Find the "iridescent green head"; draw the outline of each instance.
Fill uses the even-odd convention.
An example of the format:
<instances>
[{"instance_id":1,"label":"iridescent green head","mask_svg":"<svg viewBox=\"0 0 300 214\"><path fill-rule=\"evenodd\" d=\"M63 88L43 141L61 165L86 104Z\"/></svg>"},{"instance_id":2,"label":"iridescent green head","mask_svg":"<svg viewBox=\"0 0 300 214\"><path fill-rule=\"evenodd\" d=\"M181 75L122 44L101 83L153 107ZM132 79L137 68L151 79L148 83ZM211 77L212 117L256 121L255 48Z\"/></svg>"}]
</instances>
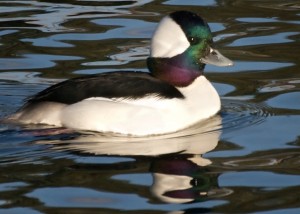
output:
<instances>
[{"instance_id":1,"label":"iridescent green head","mask_svg":"<svg viewBox=\"0 0 300 214\"><path fill-rule=\"evenodd\" d=\"M198 76L202 74L205 64L211 64L219 66L228 66L234 64L229 60L211 47L213 42L211 30L208 25L201 17L194 13L186 11L177 11L163 18L159 24L152 38L151 47L151 53L148 59L148 66L150 71L159 78L178 86L185 86L189 84Z\"/></svg>"}]
</instances>

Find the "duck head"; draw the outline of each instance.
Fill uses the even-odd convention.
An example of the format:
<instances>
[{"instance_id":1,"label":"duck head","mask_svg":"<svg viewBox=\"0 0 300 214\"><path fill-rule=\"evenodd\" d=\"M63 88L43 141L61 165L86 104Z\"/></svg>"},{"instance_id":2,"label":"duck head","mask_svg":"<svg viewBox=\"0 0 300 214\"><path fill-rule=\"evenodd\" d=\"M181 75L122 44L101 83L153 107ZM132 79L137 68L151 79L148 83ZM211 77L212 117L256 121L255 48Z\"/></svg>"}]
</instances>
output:
<instances>
[{"instance_id":1,"label":"duck head","mask_svg":"<svg viewBox=\"0 0 300 214\"><path fill-rule=\"evenodd\" d=\"M218 66L229 66L234 65L232 61L225 57L219 52L212 48L213 43L211 30L206 22L201 17L194 13L186 11L178 11L172 13L161 20L153 35L151 43L151 51L150 56L147 60L147 64L150 71L154 76L175 86L182 87L187 86L193 82L198 76L202 75L205 64L210 64Z\"/></svg>"}]
</instances>

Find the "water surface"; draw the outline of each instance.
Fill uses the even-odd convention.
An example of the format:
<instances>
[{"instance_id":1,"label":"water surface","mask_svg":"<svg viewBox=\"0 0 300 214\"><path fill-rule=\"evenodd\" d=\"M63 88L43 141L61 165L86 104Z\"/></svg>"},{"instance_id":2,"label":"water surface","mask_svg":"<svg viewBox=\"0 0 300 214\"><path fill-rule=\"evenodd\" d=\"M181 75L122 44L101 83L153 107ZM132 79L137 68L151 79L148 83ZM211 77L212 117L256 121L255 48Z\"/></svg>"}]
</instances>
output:
<instances>
[{"instance_id":1,"label":"water surface","mask_svg":"<svg viewBox=\"0 0 300 214\"><path fill-rule=\"evenodd\" d=\"M150 38L157 23L164 15L176 10L184 9L199 13L208 21L214 34L216 46L222 53L235 62L235 67L222 68L206 66L206 77L213 82L222 98L222 112L215 117L181 132L159 137L134 139L104 134L80 133L64 129L41 126L27 126L0 124L0 213L178 213L299 213L300 167L300 143L299 139L300 109L300 67L299 63L300 33L300 5L297 1L213 0L122 1L79 0L59 1L21 1L5 0L0 2L0 117L13 113L22 105L24 99L53 84L72 77L117 70L130 70L147 71L145 61L149 52Z\"/></svg>"}]
</instances>

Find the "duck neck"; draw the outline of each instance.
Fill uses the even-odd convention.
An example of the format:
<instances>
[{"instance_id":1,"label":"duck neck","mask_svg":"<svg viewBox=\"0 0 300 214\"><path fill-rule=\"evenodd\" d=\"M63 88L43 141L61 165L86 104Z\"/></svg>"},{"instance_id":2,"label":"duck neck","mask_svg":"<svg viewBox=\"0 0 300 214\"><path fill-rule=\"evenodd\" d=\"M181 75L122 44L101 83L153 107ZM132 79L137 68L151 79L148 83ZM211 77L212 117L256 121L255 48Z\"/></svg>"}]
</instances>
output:
<instances>
[{"instance_id":1,"label":"duck neck","mask_svg":"<svg viewBox=\"0 0 300 214\"><path fill-rule=\"evenodd\" d=\"M187 58L181 55L170 58L165 58L149 57L147 60L148 69L149 69L153 76L164 81L168 82L168 83L177 87L184 87L190 85L195 79L203 74L203 70L205 66L205 64L198 63L194 63L188 60L186 60Z\"/></svg>"}]
</instances>

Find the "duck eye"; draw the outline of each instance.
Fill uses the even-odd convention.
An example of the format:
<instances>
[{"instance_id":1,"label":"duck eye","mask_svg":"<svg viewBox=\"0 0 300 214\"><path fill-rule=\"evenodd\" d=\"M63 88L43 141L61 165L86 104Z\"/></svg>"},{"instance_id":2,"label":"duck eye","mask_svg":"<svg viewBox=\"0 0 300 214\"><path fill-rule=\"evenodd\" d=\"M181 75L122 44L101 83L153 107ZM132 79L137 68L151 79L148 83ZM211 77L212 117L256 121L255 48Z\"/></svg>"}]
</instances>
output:
<instances>
[{"instance_id":1,"label":"duck eye","mask_svg":"<svg viewBox=\"0 0 300 214\"><path fill-rule=\"evenodd\" d=\"M198 43L199 41L199 39L195 37L188 37L188 41L189 41L191 45L194 45Z\"/></svg>"}]
</instances>

